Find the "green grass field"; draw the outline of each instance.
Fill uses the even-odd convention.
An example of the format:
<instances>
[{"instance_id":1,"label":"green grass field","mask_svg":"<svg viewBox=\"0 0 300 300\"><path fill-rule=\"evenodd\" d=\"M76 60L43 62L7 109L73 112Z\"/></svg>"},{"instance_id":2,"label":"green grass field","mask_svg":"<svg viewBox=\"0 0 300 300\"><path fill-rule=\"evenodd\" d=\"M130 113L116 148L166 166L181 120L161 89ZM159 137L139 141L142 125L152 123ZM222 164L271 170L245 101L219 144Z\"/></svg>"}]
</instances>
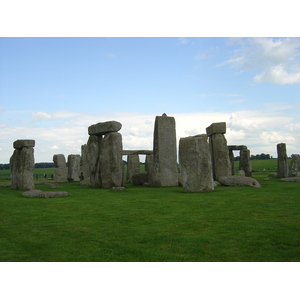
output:
<instances>
[{"instance_id":1,"label":"green grass field","mask_svg":"<svg viewBox=\"0 0 300 300\"><path fill-rule=\"evenodd\" d=\"M126 191L118 192L86 186L80 186L78 182L60 184L63 190L69 193L68 197L42 199L43 198L24 198L21 191L4 188L0 188L0 228L1 232L0 249L0 261L30 261L140 261L181 261L185 262L204 261L212 262L219 261L276 261L293 262L300 261L300 183L281 182L277 177L265 182L266 173L254 173L254 177L261 183L262 188L242 187L217 187L213 193L183 193L182 187L160 188L126 185ZM36 185L36 188L47 191L52 189L45 185ZM38 173L43 174L45 170L40 169ZM2 180L0 184L8 181Z\"/></svg>"}]
</instances>

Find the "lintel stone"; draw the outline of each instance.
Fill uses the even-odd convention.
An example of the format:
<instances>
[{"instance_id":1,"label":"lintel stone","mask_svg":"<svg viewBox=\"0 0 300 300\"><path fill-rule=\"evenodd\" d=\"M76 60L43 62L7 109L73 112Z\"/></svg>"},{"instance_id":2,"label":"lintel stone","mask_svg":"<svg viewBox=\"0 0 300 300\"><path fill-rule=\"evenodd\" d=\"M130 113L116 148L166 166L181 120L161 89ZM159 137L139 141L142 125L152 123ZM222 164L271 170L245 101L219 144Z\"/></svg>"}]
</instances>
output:
<instances>
[{"instance_id":1,"label":"lintel stone","mask_svg":"<svg viewBox=\"0 0 300 300\"><path fill-rule=\"evenodd\" d=\"M226 122L221 122L217 123L213 123L208 127L206 129L207 135L210 136L214 134L225 134L226 132Z\"/></svg>"},{"instance_id":2,"label":"lintel stone","mask_svg":"<svg viewBox=\"0 0 300 300\"><path fill-rule=\"evenodd\" d=\"M247 150L247 146L243 145L228 145L228 149L233 151L236 150Z\"/></svg>"},{"instance_id":3,"label":"lintel stone","mask_svg":"<svg viewBox=\"0 0 300 300\"><path fill-rule=\"evenodd\" d=\"M88 134L91 135L104 135L111 132L117 132L122 128L122 124L120 122L114 121L109 121L105 122L100 122L96 124L92 125L88 127Z\"/></svg>"},{"instance_id":4,"label":"lintel stone","mask_svg":"<svg viewBox=\"0 0 300 300\"><path fill-rule=\"evenodd\" d=\"M13 144L13 146L15 149L19 149L25 147L34 147L35 145L35 140L16 140Z\"/></svg>"}]
</instances>

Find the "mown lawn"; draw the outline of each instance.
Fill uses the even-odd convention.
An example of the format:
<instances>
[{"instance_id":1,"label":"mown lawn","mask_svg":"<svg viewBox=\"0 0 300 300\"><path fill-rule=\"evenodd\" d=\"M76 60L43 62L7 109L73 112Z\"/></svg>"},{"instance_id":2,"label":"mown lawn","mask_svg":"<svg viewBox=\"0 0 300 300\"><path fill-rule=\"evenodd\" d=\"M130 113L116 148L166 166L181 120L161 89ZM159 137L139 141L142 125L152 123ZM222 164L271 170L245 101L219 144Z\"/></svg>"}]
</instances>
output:
<instances>
[{"instance_id":1,"label":"mown lawn","mask_svg":"<svg viewBox=\"0 0 300 300\"><path fill-rule=\"evenodd\" d=\"M209 261L274 261L295 262L300 260L300 183L281 182L276 178L272 178L268 181L262 181L266 176L262 173L256 173L255 177L262 184L262 188L242 187L217 187L213 193L183 193L182 187L168 188L156 188L127 185L125 191L117 192L85 186L80 186L78 182L60 184L63 190L69 193L69 197L42 199L22 197L22 192L6 188L0 188L0 261L166 261ZM36 189L51 190L46 185L37 185Z\"/></svg>"}]
</instances>

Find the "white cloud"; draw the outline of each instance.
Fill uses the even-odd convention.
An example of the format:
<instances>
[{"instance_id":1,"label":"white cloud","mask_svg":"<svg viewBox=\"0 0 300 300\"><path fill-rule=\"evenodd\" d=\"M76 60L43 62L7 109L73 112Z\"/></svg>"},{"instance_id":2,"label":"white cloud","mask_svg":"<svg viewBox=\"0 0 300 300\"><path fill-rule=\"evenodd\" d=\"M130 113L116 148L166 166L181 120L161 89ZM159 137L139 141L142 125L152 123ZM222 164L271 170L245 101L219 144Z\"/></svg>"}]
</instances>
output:
<instances>
[{"instance_id":1,"label":"white cloud","mask_svg":"<svg viewBox=\"0 0 300 300\"><path fill-rule=\"evenodd\" d=\"M179 44L184 45L189 43L189 39L184 37L179 38L177 39L178 43Z\"/></svg>"},{"instance_id":2,"label":"white cloud","mask_svg":"<svg viewBox=\"0 0 300 300\"><path fill-rule=\"evenodd\" d=\"M230 59L226 60L217 66L229 65L242 71L255 70L261 70L261 73L255 75L253 79L256 84L265 81L282 85L287 84L300 83L300 67L299 56L300 38L246 38L242 39L233 39L231 44L237 44L240 48L235 49Z\"/></svg>"},{"instance_id":3,"label":"white cloud","mask_svg":"<svg viewBox=\"0 0 300 300\"><path fill-rule=\"evenodd\" d=\"M38 120L49 120L53 118L51 114L43 112L35 112L31 113L31 118Z\"/></svg>"}]
</instances>

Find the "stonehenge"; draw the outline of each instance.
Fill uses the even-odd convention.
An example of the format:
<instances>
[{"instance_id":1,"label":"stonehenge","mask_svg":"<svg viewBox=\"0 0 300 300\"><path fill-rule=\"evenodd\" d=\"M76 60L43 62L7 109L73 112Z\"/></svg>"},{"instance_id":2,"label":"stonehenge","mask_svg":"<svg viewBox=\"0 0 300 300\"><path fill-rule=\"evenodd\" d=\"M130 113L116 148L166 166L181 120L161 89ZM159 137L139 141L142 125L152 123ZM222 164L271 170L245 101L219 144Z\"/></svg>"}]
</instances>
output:
<instances>
[{"instance_id":1,"label":"stonehenge","mask_svg":"<svg viewBox=\"0 0 300 300\"><path fill-rule=\"evenodd\" d=\"M227 145L226 134L226 122L213 123L206 128L206 134L202 134L180 138L178 148L179 168L177 160L176 127L174 118L164 114L155 118L152 150L123 150L122 136L120 132L122 124L116 121L99 122L88 127L89 136L86 144L81 146L81 154L69 154L66 167L66 157L62 154L55 154L52 159L55 165L54 182L78 181L82 185L90 185L94 187L116 190L124 190L126 177L129 184L157 187L165 187L182 186L184 192L200 193L213 191L218 184L229 186L250 186L259 187L259 183L252 178L252 168L250 158L250 150L244 145ZM34 190L33 172L34 168L34 140L17 140L13 143L14 151L10 159L10 164L12 179L10 186L14 189L27 191ZM288 179L300 176L298 172L300 161L299 154L293 154L290 167L287 162L286 144L280 142L277 146L278 159L276 176L287 180L298 182L298 179ZM233 151L239 151L240 155L239 170L239 176L235 175ZM139 155L146 155L145 172L141 172ZM127 156L127 171L124 175L124 165L123 156ZM38 197L50 197L53 195L43 195L37 191L34 195L41 195Z\"/></svg>"},{"instance_id":2,"label":"stonehenge","mask_svg":"<svg viewBox=\"0 0 300 300\"><path fill-rule=\"evenodd\" d=\"M16 140L13 144L14 150L13 154L10 159L10 167L12 178L11 185L12 189L25 190L25 191L34 189L33 171L34 169L34 151L33 147L35 146L35 140Z\"/></svg>"}]
</instances>

